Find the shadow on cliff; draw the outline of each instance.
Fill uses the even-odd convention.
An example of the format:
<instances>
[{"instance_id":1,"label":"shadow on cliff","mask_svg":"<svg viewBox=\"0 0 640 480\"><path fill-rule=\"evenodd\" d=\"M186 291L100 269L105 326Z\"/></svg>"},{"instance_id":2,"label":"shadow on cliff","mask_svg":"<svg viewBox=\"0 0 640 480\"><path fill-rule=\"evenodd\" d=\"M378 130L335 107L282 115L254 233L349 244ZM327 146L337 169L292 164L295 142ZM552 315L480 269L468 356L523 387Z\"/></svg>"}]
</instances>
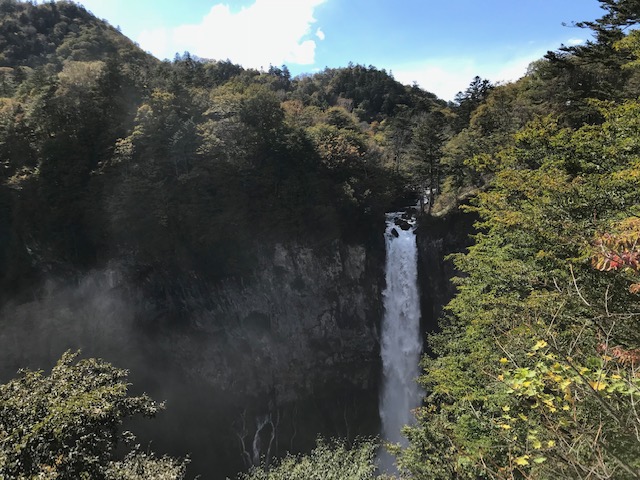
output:
<instances>
[{"instance_id":1,"label":"shadow on cliff","mask_svg":"<svg viewBox=\"0 0 640 480\"><path fill-rule=\"evenodd\" d=\"M418 273L421 292L421 309L422 313L421 330L426 336L431 333L439 331L439 320L444 308L456 293L456 288L451 279L461 273L456 269L452 260L445 258L450 254L463 252L474 243L471 235L475 233L474 224L477 220L477 215L455 211L443 217L424 216L420 218L417 233L418 257ZM425 352L430 353L428 347L425 341Z\"/></svg>"},{"instance_id":2,"label":"shadow on cliff","mask_svg":"<svg viewBox=\"0 0 640 480\"><path fill-rule=\"evenodd\" d=\"M33 295L33 301L5 304L0 313L0 382L7 382L20 367L49 370L64 351L81 349L84 357L101 357L119 367L130 369L131 393L147 392L154 400L165 400L168 408L153 420L136 419L126 426L138 435L138 440L160 454L191 457L189 474L216 479L234 475L257 461L291 452L310 451L318 434L347 438L378 433L378 384L380 375L377 330L379 324L380 258L362 246L337 244L323 253L300 247L278 246L250 282L209 285L198 281L175 280L154 297L138 285L131 284L119 268L96 271L74 279L48 279ZM188 320L177 324L176 317Z\"/></svg>"}]
</instances>

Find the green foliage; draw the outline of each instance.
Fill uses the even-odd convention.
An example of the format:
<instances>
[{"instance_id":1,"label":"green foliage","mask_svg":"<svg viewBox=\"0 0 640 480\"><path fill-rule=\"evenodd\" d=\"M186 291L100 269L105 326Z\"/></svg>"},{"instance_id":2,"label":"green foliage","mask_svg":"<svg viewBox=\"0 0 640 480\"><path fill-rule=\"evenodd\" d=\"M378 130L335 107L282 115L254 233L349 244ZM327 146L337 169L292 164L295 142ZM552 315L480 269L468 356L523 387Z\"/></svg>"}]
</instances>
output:
<instances>
[{"instance_id":1,"label":"green foliage","mask_svg":"<svg viewBox=\"0 0 640 480\"><path fill-rule=\"evenodd\" d=\"M637 233L633 221L640 213L640 108L639 35L631 27L639 21L637 0L601 0L605 15L597 21L577 24L595 30L596 41L550 53L532 65L520 81L495 87L477 76L450 106L416 87L403 86L384 70L354 64L292 79L285 65L260 72L226 62L203 61L185 53L171 62L157 62L116 31L72 2L41 3L0 0L0 224L2 292L29 284L35 272L94 267L114 259L124 260L136 271L209 278L251 275L251 253L277 242L293 241L315 245L366 234L392 205L409 201L413 188L437 187L444 199L429 205L454 205L462 196L480 192L465 208L481 216L475 246L454 260L463 275L439 334L430 338L436 358L423 360L426 405L417 412L418 424L406 430L411 445L398 458L403 471L415 479L486 478L634 478L640 456L637 439L638 309ZM133 413L152 413L157 406L144 396L127 400L124 373L95 360L77 363L65 356L50 378L30 371L10 384L20 395L4 392L2 426L2 461L8 476L69 474L124 478L179 477L183 465L135 450L120 462L113 459L119 421ZM325 478L326 465L340 478L372 478L372 445L366 442L354 449L321 443L311 456L285 458L278 467L256 469L249 478ZM43 393L56 388L67 392L53 403Z\"/></svg>"},{"instance_id":2,"label":"green foliage","mask_svg":"<svg viewBox=\"0 0 640 480\"><path fill-rule=\"evenodd\" d=\"M77 360L77 354L66 352L47 377L40 371L22 370L19 377L0 387L0 474L3 478L118 479L150 478L157 479L183 479L184 469L183 463L167 458L156 459L153 455L133 451L122 461L115 461L116 448L121 441L130 444L134 439L132 433L120 431L123 420L138 414L153 418L163 406L145 395L134 397L128 396L127 371L116 368L102 360L90 359Z\"/></svg>"},{"instance_id":3,"label":"green foliage","mask_svg":"<svg viewBox=\"0 0 640 480\"><path fill-rule=\"evenodd\" d=\"M164 456L160 458L155 457L152 453L138 451L134 451L126 455L125 460L112 462L108 467L106 477L110 480L171 480L184 478L185 474L185 464L172 458Z\"/></svg>"},{"instance_id":4,"label":"green foliage","mask_svg":"<svg viewBox=\"0 0 640 480\"><path fill-rule=\"evenodd\" d=\"M637 230L640 153L635 71L636 33L625 37L618 27L637 21L631 2L604 2L609 15L598 24L598 42L552 54L531 66L529 74L516 83L494 88L471 114L468 125L445 145L443 162L452 174L445 185L455 192L473 184L484 189L465 208L480 215L475 245L454 260L464 276L458 279L458 294L450 304L440 333L430 339L435 358L424 358L421 382L427 392L426 406L417 411L418 425L406 430L411 445L399 453L399 464L411 478L495 478L637 478L640 443L637 436L638 358L640 339L637 333L638 299Z\"/></svg>"},{"instance_id":5,"label":"green foliage","mask_svg":"<svg viewBox=\"0 0 640 480\"><path fill-rule=\"evenodd\" d=\"M640 456L640 444L635 434L636 413L634 405L638 398L637 368L624 359L632 358L640 344L636 326L639 303L627 275L593 270L591 262L596 237L619 228L619 221L638 216L638 148L637 101L594 105L605 122L574 129L562 127L556 118L544 117L529 123L493 159L493 176L488 190L479 194L468 209L481 215L475 246L455 259L458 266L467 276L458 280L458 294L449 306L442 333L431 340L436 359L424 359L425 374L420 381L428 392L427 405L418 412L419 426L407 430L411 446L401 454L400 465L417 478L587 478L590 471L617 478L634 478ZM620 258L634 259L631 250L617 252ZM628 239L615 245L630 245Z\"/></svg>"},{"instance_id":6,"label":"green foliage","mask_svg":"<svg viewBox=\"0 0 640 480\"><path fill-rule=\"evenodd\" d=\"M0 28L0 137L4 218L11 222L2 258L13 259L3 271L2 285L12 288L31 281L27 275L73 267L90 268L113 259L125 260L132 270L187 271L212 278L251 275L252 253L273 241L294 241L324 244L336 239L366 238L376 221L394 204L413 201L409 180L414 174L408 160L411 138L404 139L401 153L393 161L385 121L404 111L412 120L436 108L446 110L444 103L418 88L403 86L384 70L354 65L344 69L328 69L315 75L292 79L286 67L270 67L267 72L247 70L230 62L205 61L184 53L171 62L157 62L113 28L73 3L3 1Z\"/></svg>"},{"instance_id":7,"label":"green foliage","mask_svg":"<svg viewBox=\"0 0 640 480\"><path fill-rule=\"evenodd\" d=\"M151 63L150 58L138 49L132 42L122 35L114 28L95 18L81 6L70 1L33 3L7 0L1 4L0 28L0 66L7 67L29 66L33 68L58 61L70 60L83 61L103 60L108 56L119 53L129 61L133 61L139 64Z\"/></svg>"},{"instance_id":8,"label":"green foliage","mask_svg":"<svg viewBox=\"0 0 640 480\"><path fill-rule=\"evenodd\" d=\"M377 445L369 440L360 440L349 449L344 442L336 441L329 442L319 439L316 447L310 454L298 456L288 455L273 466L262 466L254 468L248 473L240 476L240 480L372 480L380 477L375 477L375 457Z\"/></svg>"},{"instance_id":9,"label":"green foliage","mask_svg":"<svg viewBox=\"0 0 640 480\"><path fill-rule=\"evenodd\" d=\"M460 131L468 126L473 113L486 99L491 91L494 87L489 80L476 76L464 92L460 92L456 95L455 100L456 105L455 112L457 117L454 123L454 127L456 131Z\"/></svg>"}]
</instances>

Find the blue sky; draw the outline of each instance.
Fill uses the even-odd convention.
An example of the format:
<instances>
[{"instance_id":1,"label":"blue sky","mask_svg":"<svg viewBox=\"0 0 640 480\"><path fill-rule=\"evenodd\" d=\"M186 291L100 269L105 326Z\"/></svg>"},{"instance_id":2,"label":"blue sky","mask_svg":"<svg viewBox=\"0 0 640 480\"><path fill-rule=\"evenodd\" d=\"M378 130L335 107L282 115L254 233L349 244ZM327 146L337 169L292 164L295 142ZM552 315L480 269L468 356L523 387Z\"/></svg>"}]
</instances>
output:
<instances>
[{"instance_id":1,"label":"blue sky","mask_svg":"<svg viewBox=\"0 0 640 480\"><path fill-rule=\"evenodd\" d=\"M346 66L350 61L392 71L396 79L409 85L413 82L447 100L466 87L476 74L495 82L515 80L524 74L529 63L563 44L578 44L590 38L590 32L561 24L598 18L602 12L596 0L251 0L79 0L89 11L117 26L144 49L161 58L173 58L176 52L188 51L203 58L229 59L244 66L258 68L286 64L293 74L310 73L329 67Z\"/></svg>"}]
</instances>

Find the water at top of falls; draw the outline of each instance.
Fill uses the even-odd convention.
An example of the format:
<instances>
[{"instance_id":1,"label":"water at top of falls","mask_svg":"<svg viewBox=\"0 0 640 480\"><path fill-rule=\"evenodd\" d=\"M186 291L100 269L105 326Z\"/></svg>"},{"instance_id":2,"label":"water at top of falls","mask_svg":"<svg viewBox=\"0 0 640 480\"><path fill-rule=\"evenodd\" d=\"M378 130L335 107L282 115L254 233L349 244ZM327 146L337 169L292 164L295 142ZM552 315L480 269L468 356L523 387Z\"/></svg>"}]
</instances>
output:
<instances>
[{"instance_id":1,"label":"water at top of falls","mask_svg":"<svg viewBox=\"0 0 640 480\"><path fill-rule=\"evenodd\" d=\"M387 214L385 234L386 248L386 260L385 271L386 287L383 293L384 314L381 331L381 353L383 369L383 375L379 406L383 441L406 444L401 432L403 426L413 422L412 410L421 404L421 391L416 381L419 374L419 361L422 349L420 330L420 299L418 287L417 262L417 249L415 231L415 218L401 212ZM380 471L390 473L395 473L392 457L384 451L380 457Z\"/></svg>"}]
</instances>

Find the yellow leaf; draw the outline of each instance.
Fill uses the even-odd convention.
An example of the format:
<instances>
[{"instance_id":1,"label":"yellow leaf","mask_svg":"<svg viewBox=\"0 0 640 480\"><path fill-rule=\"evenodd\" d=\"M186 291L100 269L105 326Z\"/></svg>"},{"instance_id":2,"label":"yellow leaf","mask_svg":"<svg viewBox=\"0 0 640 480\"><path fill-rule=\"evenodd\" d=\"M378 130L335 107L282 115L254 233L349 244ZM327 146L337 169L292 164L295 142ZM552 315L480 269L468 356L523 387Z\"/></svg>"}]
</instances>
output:
<instances>
[{"instance_id":1,"label":"yellow leaf","mask_svg":"<svg viewBox=\"0 0 640 480\"><path fill-rule=\"evenodd\" d=\"M529 463L528 459L531 458L527 455L523 455L525 456L517 457L515 460L516 465L523 466L529 465Z\"/></svg>"},{"instance_id":2,"label":"yellow leaf","mask_svg":"<svg viewBox=\"0 0 640 480\"><path fill-rule=\"evenodd\" d=\"M499 359L500 363L504 364L508 363L508 359L504 357L503 357Z\"/></svg>"},{"instance_id":3,"label":"yellow leaf","mask_svg":"<svg viewBox=\"0 0 640 480\"><path fill-rule=\"evenodd\" d=\"M554 447L556 444L557 443L553 440L549 440L547 443L547 447L550 448Z\"/></svg>"},{"instance_id":4,"label":"yellow leaf","mask_svg":"<svg viewBox=\"0 0 640 480\"><path fill-rule=\"evenodd\" d=\"M589 384L594 390L599 391L604 390L607 386L606 382L594 381L590 381Z\"/></svg>"},{"instance_id":5,"label":"yellow leaf","mask_svg":"<svg viewBox=\"0 0 640 480\"><path fill-rule=\"evenodd\" d=\"M544 340L539 340L534 346L532 349L532 350L536 351L547 346L549 344Z\"/></svg>"},{"instance_id":6,"label":"yellow leaf","mask_svg":"<svg viewBox=\"0 0 640 480\"><path fill-rule=\"evenodd\" d=\"M510 407L505 405L505 406L502 407L502 410L506 412L510 411Z\"/></svg>"}]
</instances>

